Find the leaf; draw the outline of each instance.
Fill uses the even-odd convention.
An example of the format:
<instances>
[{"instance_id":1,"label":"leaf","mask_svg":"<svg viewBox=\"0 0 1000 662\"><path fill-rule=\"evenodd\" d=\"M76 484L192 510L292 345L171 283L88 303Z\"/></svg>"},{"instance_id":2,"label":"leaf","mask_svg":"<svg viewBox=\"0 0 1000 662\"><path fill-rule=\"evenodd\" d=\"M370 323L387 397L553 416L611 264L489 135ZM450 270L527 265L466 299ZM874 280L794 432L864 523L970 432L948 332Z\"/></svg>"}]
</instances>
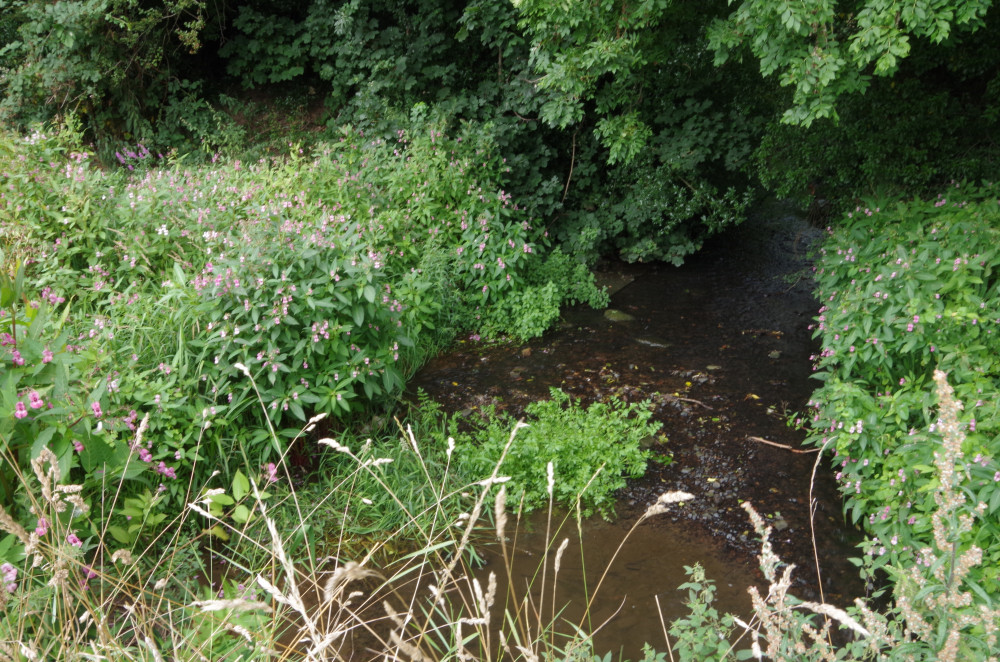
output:
<instances>
[{"instance_id":1,"label":"leaf","mask_svg":"<svg viewBox=\"0 0 1000 662\"><path fill-rule=\"evenodd\" d=\"M247 522L251 517L252 513L244 504L239 504L234 509L231 516L234 521L241 524Z\"/></svg>"},{"instance_id":2,"label":"leaf","mask_svg":"<svg viewBox=\"0 0 1000 662\"><path fill-rule=\"evenodd\" d=\"M209 496L210 501L216 504L224 506L229 506L234 504L235 500L230 496L226 494L222 493L220 494L213 494Z\"/></svg>"},{"instance_id":3,"label":"leaf","mask_svg":"<svg viewBox=\"0 0 1000 662\"><path fill-rule=\"evenodd\" d=\"M364 286L363 294L365 298L370 303L375 303L376 292L375 288L371 284Z\"/></svg>"},{"instance_id":4,"label":"leaf","mask_svg":"<svg viewBox=\"0 0 1000 662\"><path fill-rule=\"evenodd\" d=\"M230 536L222 526L218 524L210 528L203 530L203 532L210 535L218 538L224 541L228 541L230 538Z\"/></svg>"},{"instance_id":5,"label":"leaf","mask_svg":"<svg viewBox=\"0 0 1000 662\"><path fill-rule=\"evenodd\" d=\"M989 513L991 514L995 512L1000 505L1000 490L996 490L990 500L989 505Z\"/></svg>"},{"instance_id":6,"label":"leaf","mask_svg":"<svg viewBox=\"0 0 1000 662\"><path fill-rule=\"evenodd\" d=\"M56 432L56 427L46 427L39 432L32 444L31 451L31 455L32 459L37 459L41 452L48 444Z\"/></svg>"},{"instance_id":7,"label":"leaf","mask_svg":"<svg viewBox=\"0 0 1000 662\"><path fill-rule=\"evenodd\" d=\"M250 486L248 478L243 473L241 470L237 470L232 481L232 487L233 497L235 501L242 501L249 491Z\"/></svg>"},{"instance_id":8,"label":"leaf","mask_svg":"<svg viewBox=\"0 0 1000 662\"><path fill-rule=\"evenodd\" d=\"M117 542L124 544L130 544L133 542L133 538L128 533L125 529L119 526L109 526L107 530Z\"/></svg>"}]
</instances>

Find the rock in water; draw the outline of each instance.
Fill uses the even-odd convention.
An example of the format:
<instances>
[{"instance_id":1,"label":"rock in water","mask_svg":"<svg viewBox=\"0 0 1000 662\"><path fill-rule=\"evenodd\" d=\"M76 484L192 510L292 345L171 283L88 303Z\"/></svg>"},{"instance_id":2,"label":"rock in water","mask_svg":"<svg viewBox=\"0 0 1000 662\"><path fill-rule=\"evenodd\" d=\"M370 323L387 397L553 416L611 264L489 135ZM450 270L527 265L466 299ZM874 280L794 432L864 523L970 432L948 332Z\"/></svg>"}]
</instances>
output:
<instances>
[{"instance_id":1,"label":"rock in water","mask_svg":"<svg viewBox=\"0 0 1000 662\"><path fill-rule=\"evenodd\" d=\"M626 322L635 320L633 316L620 310L610 308L605 310L604 317L610 321L615 322Z\"/></svg>"}]
</instances>

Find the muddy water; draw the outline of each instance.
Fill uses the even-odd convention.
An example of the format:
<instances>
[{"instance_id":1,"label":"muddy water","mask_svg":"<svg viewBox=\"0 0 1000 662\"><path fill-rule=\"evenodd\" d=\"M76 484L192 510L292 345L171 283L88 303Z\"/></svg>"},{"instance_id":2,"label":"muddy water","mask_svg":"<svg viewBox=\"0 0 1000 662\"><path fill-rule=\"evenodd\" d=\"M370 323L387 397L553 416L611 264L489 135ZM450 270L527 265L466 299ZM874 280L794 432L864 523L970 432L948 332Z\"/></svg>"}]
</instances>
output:
<instances>
[{"instance_id":1,"label":"muddy water","mask_svg":"<svg viewBox=\"0 0 1000 662\"><path fill-rule=\"evenodd\" d=\"M757 542L739 502L747 499L776 526L772 541L780 557L797 566L795 593L813 600L819 596L808 514L809 489L815 454L793 452L764 442L798 448L804 435L785 424L789 413L804 411L812 388L810 355L815 351L808 326L817 306L811 295L806 248L820 233L788 210L772 204L742 226L718 238L684 266L604 264L598 277L614 289L610 313L581 307L566 311L560 327L523 346L488 346L469 340L431 362L410 382L453 411L472 410L491 403L517 414L530 401L547 397L549 387L559 387L586 403L614 396L630 401L649 399L669 441L651 447L655 454L673 457L670 464L651 462L647 475L621 491L616 522L595 520L584 523L582 565L574 532L563 566L565 580L557 596L575 620L585 604L584 583L591 589L631 525L663 490L685 490L697 499L644 525L629 539L604 582L596 603L595 624L618 612L598 635L599 650L622 650L634 660L644 640L664 648L656 595L668 621L684 613L679 585L687 580L682 567L699 561L718 583L718 609L747 615L746 586L763 582L756 567ZM816 486L816 536L825 600L841 606L863 591L848 558L857 533L845 526L831 475L820 465ZM520 566L515 569L514 586L524 586L546 550L544 528L538 520L525 525L534 532L519 539ZM587 581L570 573L585 566Z\"/></svg>"}]
</instances>

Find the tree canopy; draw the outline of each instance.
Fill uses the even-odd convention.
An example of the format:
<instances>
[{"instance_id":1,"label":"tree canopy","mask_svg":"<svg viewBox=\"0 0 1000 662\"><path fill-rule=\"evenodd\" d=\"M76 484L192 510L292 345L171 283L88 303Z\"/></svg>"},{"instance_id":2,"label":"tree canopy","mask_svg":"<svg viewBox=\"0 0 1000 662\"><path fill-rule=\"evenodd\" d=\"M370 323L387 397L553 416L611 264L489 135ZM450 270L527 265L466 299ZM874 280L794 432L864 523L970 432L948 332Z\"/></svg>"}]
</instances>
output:
<instances>
[{"instance_id":1,"label":"tree canopy","mask_svg":"<svg viewBox=\"0 0 1000 662\"><path fill-rule=\"evenodd\" d=\"M538 217L545 218L553 237L584 262L610 252L629 260L681 260L712 233L741 219L751 196L761 186L786 197L808 198L820 188L824 197L847 200L865 190L921 192L946 180L987 177L995 169L997 148L991 135L1000 114L1000 52L990 0L844 1L743 0L734 3L669 0L601 0L583 3L548 0L370 0L255 0L238 4L217 0L3 0L0 21L0 117L18 125L75 114L106 158L128 144L205 153L246 146L254 134L231 121L262 88L323 103L330 131L345 124L388 137L418 118L470 126L504 153L512 167L506 184Z\"/></svg>"}]
</instances>

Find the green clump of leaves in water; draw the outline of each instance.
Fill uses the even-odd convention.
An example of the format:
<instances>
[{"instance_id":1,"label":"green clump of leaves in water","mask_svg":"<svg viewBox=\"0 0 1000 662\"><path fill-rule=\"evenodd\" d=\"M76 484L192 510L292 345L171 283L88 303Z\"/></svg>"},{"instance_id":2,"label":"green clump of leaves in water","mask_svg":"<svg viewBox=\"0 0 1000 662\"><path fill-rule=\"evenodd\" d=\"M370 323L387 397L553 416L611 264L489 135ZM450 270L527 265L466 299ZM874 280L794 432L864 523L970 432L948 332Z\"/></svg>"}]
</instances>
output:
<instances>
[{"instance_id":1,"label":"green clump of leaves in water","mask_svg":"<svg viewBox=\"0 0 1000 662\"><path fill-rule=\"evenodd\" d=\"M527 511L547 506L551 497L554 503L574 509L579 499L581 515L588 516L596 512L607 518L613 513L615 491L625 486L627 478L639 478L645 473L650 451L642 449L642 440L657 434L662 424L651 420L650 401L628 404L616 398L586 406L559 389L553 387L550 391L551 399L532 403L525 408L525 427L518 430L505 457L503 452L517 421L507 413L497 414L492 407L487 408L482 419L473 421L470 430L459 432L454 418L450 423L450 431L455 440L458 457L468 475L488 475L501 459L501 474L512 478L508 484L508 503L519 503ZM548 472L549 462L554 466L551 484Z\"/></svg>"}]
</instances>

